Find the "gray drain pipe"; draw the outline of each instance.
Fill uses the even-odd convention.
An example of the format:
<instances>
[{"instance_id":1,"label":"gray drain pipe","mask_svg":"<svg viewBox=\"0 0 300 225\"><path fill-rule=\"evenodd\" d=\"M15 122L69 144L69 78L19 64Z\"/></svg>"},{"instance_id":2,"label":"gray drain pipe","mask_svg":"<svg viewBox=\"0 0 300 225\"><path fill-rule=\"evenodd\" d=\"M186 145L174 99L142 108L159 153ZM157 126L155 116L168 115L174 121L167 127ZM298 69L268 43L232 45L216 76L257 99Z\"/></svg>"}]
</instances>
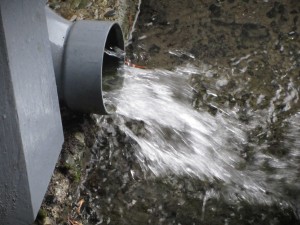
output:
<instances>
[{"instance_id":1,"label":"gray drain pipe","mask_svg":"<svg viewBox=\"0 0 300 225\"><path fill-rule=\"evenodd\" d=\"M110 91L103 89L103 82L108 81L114 83L112 88L117 88L121 86L123 79L116 73L120 64L124 63L124 59L109 55L105 53L105 49L109 49L116 48L124 50L124 41L122 32L120 27L116 22L102 21L79 21L72 23L59 16L46 6L46 14L49 37L51 48L55 74L59 97L71 110L88 113L107 114L109 113L105 106L103 98L103 91Z\"/></svg>"}]
</instances>

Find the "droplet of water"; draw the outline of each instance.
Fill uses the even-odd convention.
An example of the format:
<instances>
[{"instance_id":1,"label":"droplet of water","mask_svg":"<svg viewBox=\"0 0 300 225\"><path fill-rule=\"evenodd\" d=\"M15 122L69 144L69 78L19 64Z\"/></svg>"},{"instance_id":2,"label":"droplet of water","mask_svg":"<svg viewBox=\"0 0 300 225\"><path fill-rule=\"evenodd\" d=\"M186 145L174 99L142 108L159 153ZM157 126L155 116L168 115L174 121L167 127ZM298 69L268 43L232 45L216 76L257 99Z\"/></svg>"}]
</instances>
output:
<instances>
[{"instance_id":1,"label":"droplet of water","mask_svg":"<svg viewBox=\"0 0 300 225\"><path fill-rule=\"evenodd\" d=\"M104 53L110 56L112 56L120 59L124 59L125 57L125 51L115 46L114 47L110 47L106 49L105 49Z\"/></svg>"}]
</instances>

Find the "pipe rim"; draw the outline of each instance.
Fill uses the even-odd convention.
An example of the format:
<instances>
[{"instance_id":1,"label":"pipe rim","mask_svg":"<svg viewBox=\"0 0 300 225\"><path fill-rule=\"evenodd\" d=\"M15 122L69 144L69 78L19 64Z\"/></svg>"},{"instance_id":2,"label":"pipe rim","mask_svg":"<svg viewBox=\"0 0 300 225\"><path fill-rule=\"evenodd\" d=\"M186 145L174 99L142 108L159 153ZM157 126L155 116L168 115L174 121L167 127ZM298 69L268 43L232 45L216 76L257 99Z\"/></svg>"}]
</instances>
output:
<instances>
[{"instance_id":1,"label":"pipe rim","mask_svg":"<svg viewBox=\"0 0 300 225\"><path fill-rule=\"evenodd\" d=\"M113 57L109 56L105 53L105 49L109 49L111 47L117 47L123 51L124 53L125 51L125 45L122 30L119 24L115 22L116 23L113 23L107 35L103 51L103 55L101 77L101 96L103 103L104 108L107 115L114 113L115 111L109 109L108 105L105 102L105 100L103 94L106 91L103 84L103 81L106 76L105 72L106 72L104 67L106 67L107 66L105 61L111 59L113 59L116 67L114 67L115 71L112 73L116 74L114 75L118 80L119 78L120 85L122 86L124 78L120 76L118 70L123 64L124 66L124 57L122 58ZM115 38L112 43L110 38Z\"/></svg>"},{"instance_id":2,"label":"pipe rim","mask_svg":"<svg viewBox=\"0 0 300 225\"><path fill-rule=\"evenodd\" d=\"M101 21L77 21L72 26L66 41L64 58L63 85L63 100L69 108L75 111L87 113L93 113L106 115L111 113L104 104L103 93L103 76L105 79L107 65L103 65L111 60L103 60L111 57L106 57L104 52L106 47L111 44L116 46L124 51L124 43L123 34L120 26L117 22ZM113 63L115 73L120 66ZM124 60L117 59L119 60L112 60L114 62L118 61L124 64Z\"/></svg>"}]
</instances>

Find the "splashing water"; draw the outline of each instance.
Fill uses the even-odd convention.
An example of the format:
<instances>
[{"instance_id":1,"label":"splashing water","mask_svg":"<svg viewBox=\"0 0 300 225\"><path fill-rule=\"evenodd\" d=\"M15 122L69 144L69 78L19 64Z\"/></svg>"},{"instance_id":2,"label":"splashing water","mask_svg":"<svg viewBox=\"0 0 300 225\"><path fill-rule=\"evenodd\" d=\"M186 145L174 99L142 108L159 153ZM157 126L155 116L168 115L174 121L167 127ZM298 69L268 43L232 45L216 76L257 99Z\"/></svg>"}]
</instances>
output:
<instances>
[{"instance_id":1,"label":"splashing water","mask_svg":"<svg viewBox=\"0 0 300 225\"><path fill-rule=\"evenodd\" d=\"M174 71L160 70L142 70L128 67L124 67L125 81L123 89L116 92L105 94L106 105L116 105L117 121L120 128L138 144L136 154L141 164L146 170L150 169L156 176L164 176L170 174L187 175L211 182L220 181L226 184L230 199L238 198L233 193L239 192L241 196L249 201L257 200L265 202L272 201L266 194L265 173L258 171L243 171L238 169L239 165L245 162L241 155L241 149L247 141L243 126L235 118L233 113L218 113L215 117L204 111L197 111L192 106L193 90L189 84L191 77L199 72L195 67L189 65L185 67L178 68Z\"/></svg>"},{"instance_id":2,"label":"splashing water","mask_svg":"<svg viewBox=\"0 0 300 225\"><path fill-rule=\"evenodd\" d=\"M115 46L114 47L110 47L104 50L104 53L110 56L115 57L120 59L124 59L126 53L125 52L125 51Z\"/></svg>"},{"instance_id":3,"label":"splashing water","mask_svg":"<svg viewBox=\"0 0 300 225\"><path fill-rule=\"evenodd\" d=\"M229 180L231 176L229 170L234 167L239 158L234 151L224 151L224 146L229 145L229 139L231 139L232 145L244 140L242 132L220 116L215 118L204 112L198 112L191 107L192 89L188 86L184 87L188 82L190 70L179 70L173 72L161 70L149 71L139 71L139 75L135 75L136 69L127 68L127 76L131 76L126 81L118 99L117 106L117 114L139 121L143 121L145 125L144 130L135 132L131 130L127 125L121 128L138 143L141 148L140 157L140 161L145 161L148 167L157 175L165 174L169 171L178 174L188 174L202 178L213 179Z\"/></svg>"}]
</instances>

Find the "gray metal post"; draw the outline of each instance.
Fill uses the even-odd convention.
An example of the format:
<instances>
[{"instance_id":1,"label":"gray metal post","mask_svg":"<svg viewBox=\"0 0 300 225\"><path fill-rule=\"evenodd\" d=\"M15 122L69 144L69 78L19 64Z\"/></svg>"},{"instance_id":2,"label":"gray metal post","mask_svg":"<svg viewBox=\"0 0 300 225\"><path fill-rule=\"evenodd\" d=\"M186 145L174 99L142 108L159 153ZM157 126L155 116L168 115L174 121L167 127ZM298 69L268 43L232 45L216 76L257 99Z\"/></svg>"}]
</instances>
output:
<instances>
[{"instance_id":1,"label":"gray metal post","mask_svg":"<svg viewBox=\"0 0 300 225\"><path fill-rule=\"evenodd\" d=\"M39 209L55 166L63 141L63 135L52 59L45 15L45 1L37 0L0 0L0 225L27 225L32 223Z\"/></svg>"}]
</instances>

